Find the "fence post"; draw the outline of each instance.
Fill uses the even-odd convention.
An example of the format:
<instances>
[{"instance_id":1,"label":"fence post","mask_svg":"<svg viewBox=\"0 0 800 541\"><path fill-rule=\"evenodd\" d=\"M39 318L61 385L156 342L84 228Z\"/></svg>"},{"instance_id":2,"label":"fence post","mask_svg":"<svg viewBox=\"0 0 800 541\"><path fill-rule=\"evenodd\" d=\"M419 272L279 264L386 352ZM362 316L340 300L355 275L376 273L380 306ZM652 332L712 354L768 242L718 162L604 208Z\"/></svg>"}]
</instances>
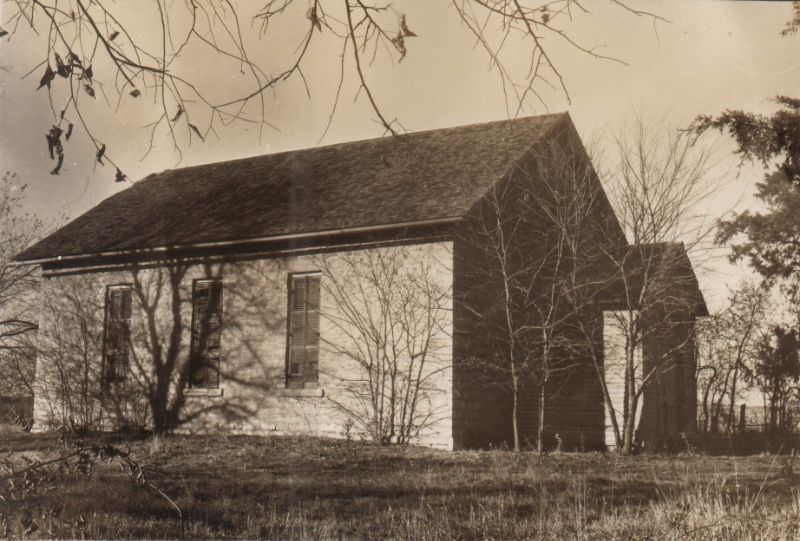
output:
<instances>
[{"instance_id":1,"label":"fence post","mask_svg":"<svg viewBox=\"0 0 800 541\"><path fill-rule=\"evenodd\" d=\"M746 424L746 404L742 403L740 406L739 430L739 432L743 434L745 432Z\"/></svg>"}]
</instances>

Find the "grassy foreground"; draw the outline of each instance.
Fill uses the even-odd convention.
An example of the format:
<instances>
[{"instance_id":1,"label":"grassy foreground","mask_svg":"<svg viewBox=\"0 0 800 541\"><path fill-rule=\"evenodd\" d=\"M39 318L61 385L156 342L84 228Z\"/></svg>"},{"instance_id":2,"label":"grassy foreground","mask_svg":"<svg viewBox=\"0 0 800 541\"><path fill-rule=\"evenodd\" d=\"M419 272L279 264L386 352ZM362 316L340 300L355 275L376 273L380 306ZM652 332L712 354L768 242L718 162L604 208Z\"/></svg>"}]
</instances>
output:
<instances>
[{"instance_id":1,"label":"grassy foreground","mask_svg":"<svg viewBox=\"0 0 800 541\"><path fill-rule=\"evenodd\" d=\"M173 436L167 438L114 443L117 448L127 449L157 488L139 483L117 462L96 462L89 472L57 472L59 477L16 479L16 493L5 479L0 489L0 536L16 538L258 538L288 539L356 538L439 539L800 539L800 478L793 470L793 457L768 456L728 458L696 456L653 456L625 457L597 454L566 454L543 456L496 451L478 452L447 452L416 448L387 448L364 443L293 437L221 437ZM0 434L0 476L66 452L56 435ZM20 489L19 483L32 483L30 492Z\"/></svg>"}]
</instances>

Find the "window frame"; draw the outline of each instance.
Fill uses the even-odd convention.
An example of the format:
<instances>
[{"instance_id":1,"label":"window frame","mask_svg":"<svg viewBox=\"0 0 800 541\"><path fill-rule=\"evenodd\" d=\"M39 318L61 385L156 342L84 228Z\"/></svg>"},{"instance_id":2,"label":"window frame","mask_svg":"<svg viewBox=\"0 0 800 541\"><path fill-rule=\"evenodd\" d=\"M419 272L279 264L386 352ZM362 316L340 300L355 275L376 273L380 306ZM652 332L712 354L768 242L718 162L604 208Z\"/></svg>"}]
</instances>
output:
<instances>
[{"instance_id":1,"label":"window frame","mask_svg":"<svg viewBox=\"0 0 800 541\"><path fill-rule=\"evenodd\" d=\"M130 366L130 354L131 344L130 335L132 326L133 308L133 287L131 283L106 284L104 295L104 311L101 376L102 383L104 388L115 383L123 382L127 379ZM112 354L110 350L111 326L112 321L116 322L126 321L127 337L123 350L124 354L124 360L121 364L115 356L114 366L113 377L109 368L111 365L110 358ZM129 297L128 306L129 312L128 317L123 317L113 321L111 315L111 298L114 291L126 291ZM114 353L118 354L121 352L115 350ZM123 300L123 314L125 304Z\"/></svg>"},{"instance_id":2,"label":"window frame","mask_svg":"<svg viewBox=\"0 0 800 541\"><path fill-rule=\"evenodd\" d=\"M285 380L285 388L290 389L299 389L319 386L319 363L322 286L322 273L318 271L306 271L288 273L287 280L286 343L284 374ZM316 358L314 370L309 372L307 365L308 361L304 360L300 364L300 372L292 372L293 358L293 348L294 344L293 321L295 298L295 281L299 279L305 279L305 294L303 311L306 326L308 322L308 288L309 278L315 278L317 283L317 328L313 346L309 346L307 340L304 344L304 351L310 347L316 349Z\"/></svg>"},{"instance_id":3,"label":"window frame","mask_svg":"<svg viewBox=\"0 0 800 541\"><path fill-rule=\"evenodd\" d=\"M215 390L221 388L221 379L220 372L224 308L224 281L220 278L199 278L192 281L191 307L192 313L190 329L187 389L200 390ZM215 284L219 289L217 310L219 319L217 331L219 334L215 357L209 355L208 337L209 328L200 329L200 336L205 335L206 342L203 353L197 351L201 344L196 342L197 306L198 293L200 286L208 284L209 300ZM207 370L204 382L196 382L194 373L198 368L196 363L201 354ZM205 322L206 328L210 320L210 316Z\"/></svg>"}]
</instances>

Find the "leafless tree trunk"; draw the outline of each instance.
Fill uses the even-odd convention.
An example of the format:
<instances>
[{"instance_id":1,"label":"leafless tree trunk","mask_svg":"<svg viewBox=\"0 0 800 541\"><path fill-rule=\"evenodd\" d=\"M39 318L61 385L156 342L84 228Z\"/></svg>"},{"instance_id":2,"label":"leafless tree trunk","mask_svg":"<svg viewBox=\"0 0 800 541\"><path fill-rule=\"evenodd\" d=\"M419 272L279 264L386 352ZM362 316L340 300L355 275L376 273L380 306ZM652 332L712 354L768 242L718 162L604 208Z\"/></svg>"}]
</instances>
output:
<instances>
[{"instance_id":1,"label":"leafless tree trunk","mask_svg":"<svg viewBox=\"0 0 800 541\"><path fill-rule=\"evenodd\" d=\"M489 191L472 224L468 245L480 255L481 265L474 265L472 280L495 293L486 293L495 299L493 303L471 305L467 301L467 307L497 344L493 360L475 359L476 369L509 391L511 436L514 449L518 451L522 445L520 404L529 397L535 401L535 448L539 453L545 450L550 401L559 391L555 381L575 369L582 354L575 351L574 342L566 335L574 320L572 298L581 297L573 292L586 284L578 284L574 278L581 270L576 267L587 242L587 228L598 201L599 185L589 177L594 174L582 148L572 148L573 135L561 134L553 140L543 143L533 150L528 160L517 164L510 178L497 184Z\"/></svg>"},{"instance_id":2,"label":"leafless tree trunk","mask_svg":"<svg viewBox=\"0 0 800 541\"><path fill-rule=\"evenodd\" d=\"M345 386L346 399L330 399L375 441L385 444L405 444L413 442L421 432L435 426L445 413L438 404L444 391L437 382L450 365L450 360L444 358L442 347L450 338L449 319L452 292L443 276L449 276L443 262L438 261L435 247L391 247L317 257L322 276L324 302L321 316L331 329L328 335L321 335L325 349L352 364L339 366L334 376Z\"/></svg>"},{"instance_id":3,"label":"leafless tree trunk","mask_svg":"<svg viewBox=\"0 0 800 541\"><path fill-rule=\"evenodd\" d=\"M101 369L102 335L97 333L97 329L102 329L102 306L95 297L95 291L86 278L76 278L60 288L44 287L40 317L47 321L47 329L39 332L37 343L36 401L50 410L48 422L51 426L65 426L70 429L97 428L99 421L101 392L99 384Z\"/></svg>"},{"instance_id":4,"label":"leafless tree trunk","mask_svg":"<svg viewBox=\"0 0 800 541\"><path fill-rule=\"evenodd\" d=\"M165 261L162 266L120 270L99 280L93 274L48 278L45 284L46 291L43 315L47 323L40 336L37 383L40 387L37 400L51 408L52 423L88 428L152 430L157 433L168 432L203 413L206 409L187 411L186 396L191 370L187 338L191 331L191 321L185 312L192 305L191 282L186 280L190 265ZM122 283L130 285L132 310L126 348L129 356L118 378L110 379L106 373L107 359L106 285ZM219 278L220 266L199 263L194 275L204 279ZM218 401L210 408L234 411L240 409L239 404L227 399Z\"/></svg>"},{"instance_id":5,"label":"leafless tree trunk","mask_svg":"<svg viewBox=\"0 0 800 541\"><path fill-rule=\"evenodd\" d=\"M32 392L32 368L35 361L31 342L37 328L36 303L39 299L38 289L39 275L37 268L31 265L19 266L12 264L11 259L37 237L43 227L43 223L34 216L22 212L20 208L23 202L25 184L13 173L5 172L0 180L0 370L5 376L0 384L0 394L19 394L22 389Z\"/></svg>"},{"instance_id":6,"label":"leafless tree trunk","mask_svg":"<svg viewBox=\"0 0 800 541\"><path fill-rule=\"evenodd\" d=\"M700 379L703 385L702 404L704 417L703 428L715 433L720 427L720 418L724 418L724 428L729 433L734 433L736 421L735 408L742 386L742 374L753 374L756 360L756 340L767 328L770 290L761 285L743 281L730 295L726 306L701 324L698 339L700 343L698 373L710 374Z\"/></svg>"},{"instance_id":7,"label":"leafless tree trunk","mask_svg":"<svg viewBox=\"0 0 800 541\"><path fill-rule=\"evenodd\" d=\"M710 150L696 145L685 133L672 131L661 122L653 122L638 114L633 123L622 129L616 139L616 152L620 165L609 176L614 179L609 188L610 199L631 246L622 254L608 254L620 285L624 311L628 316L624 326L625 343L624 406L622 413L608 408L612 415L623 415L615 424L623 427L617 443L622 453L630 454L634 447L637 415L645 389L659 374L672 370L666 355L652 361L652 367L639 366L636 350L654 329L667 328L680 323L672 321L681 312L691 313L691 307L663 301L671 298L670 286L672 275L681 264L682 248L669 248L670 244L682 243L696 261L707 252L715 226L702 212L702 204L713 191L718 181L710 175L714 166Z\"/></svg>"}]
</instances>

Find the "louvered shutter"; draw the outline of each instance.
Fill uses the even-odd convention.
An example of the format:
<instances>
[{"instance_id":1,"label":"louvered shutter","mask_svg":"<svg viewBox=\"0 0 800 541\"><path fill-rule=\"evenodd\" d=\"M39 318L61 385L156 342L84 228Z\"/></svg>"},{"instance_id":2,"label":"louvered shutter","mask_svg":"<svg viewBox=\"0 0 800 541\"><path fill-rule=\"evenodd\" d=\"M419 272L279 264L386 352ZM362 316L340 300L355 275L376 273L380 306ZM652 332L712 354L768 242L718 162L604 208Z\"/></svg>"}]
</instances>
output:
<instances>
[{"instance_id":1,"label":"louvered shutter","mask_svg":"<svg viewBox=\"0 0 800 541\"><path fill-rule=\"evenodd\" d=\"M318 382L318 374L319 342L320 280L320 276L308 276L306 284L307 290L306 315L305 350L305 382Z\"/></svg>"},{"instance_id":2,"label":"louvered shutter","mask_svg":"<svg viewBox=\"0 0 800 541\"><path fill-rule=\"evenodd\" d=\"M126 287L120 291L121 295L120 303L120 310L118 322L119 328L118 335L119 339L118 350L118 365L121 371L121 379L125 378L129 368L129 358L132 306L132 295L131 289Z\"/></svg>"},{"instance_id":3,"label":"louvered shutter","mask_svg":"<svg viewBox=\"0 0 800 541\"><path fill-rule=\"evenodd\" d=\"M222 325L222 282L213 282L210 289L208 310L206 348L207 385L211 387L217 387L219 384L219 370L221 339Z\"/></svg>"},{"instance_id":4,"label":"louvered shutter","mask_svg":"<svg viewBox=\"0 0 800 541\"><path fill-rule=\"evenodd\" d=\"M191 342L190 351L190 385L194 387L217 387L219 383L219 366L222 324L222 284L218 281L197 281L194 286Z\"/></svg>"},{"instance_id":5,"label":"louvered shutter","mask_svg":"<svg viewBox=\"0 0 800 541\"><path fill-rule=\"evenodd\" d=\"M290 278L289 325L287 371L287 384L291 387L301 387L306 383L318 381L319 320L320 294L320 278L316 275L295 275Z\"/></svg>"},{"instance_id":6,"label":"louvered shutter","mask_svg":"<svg viewBox=\"0 0 800 541\"><path fill-rule=\"evenodd\" d=\"M104 345L105 361L104 374L106 382L112 382L124 379L128 371L128 363L130 339L130 332L132 309L131 289L127 286L114 286L108 288L106 292L105 320L106 324Z\"/></svg>"},{"instance_id":7,"label":"louvered shutter","mask_svg":"<svg viewBox=\"0 0 800 541\"><path fill-rule=\"evenodd\" d=\"M305 355L305 331L306 329L305 320L306 285L304 276L295 276L292 280L291 305L290 322L290 359L288 369L289 376L301 381L304 373Z\"/></svg>"}]
</instances>

